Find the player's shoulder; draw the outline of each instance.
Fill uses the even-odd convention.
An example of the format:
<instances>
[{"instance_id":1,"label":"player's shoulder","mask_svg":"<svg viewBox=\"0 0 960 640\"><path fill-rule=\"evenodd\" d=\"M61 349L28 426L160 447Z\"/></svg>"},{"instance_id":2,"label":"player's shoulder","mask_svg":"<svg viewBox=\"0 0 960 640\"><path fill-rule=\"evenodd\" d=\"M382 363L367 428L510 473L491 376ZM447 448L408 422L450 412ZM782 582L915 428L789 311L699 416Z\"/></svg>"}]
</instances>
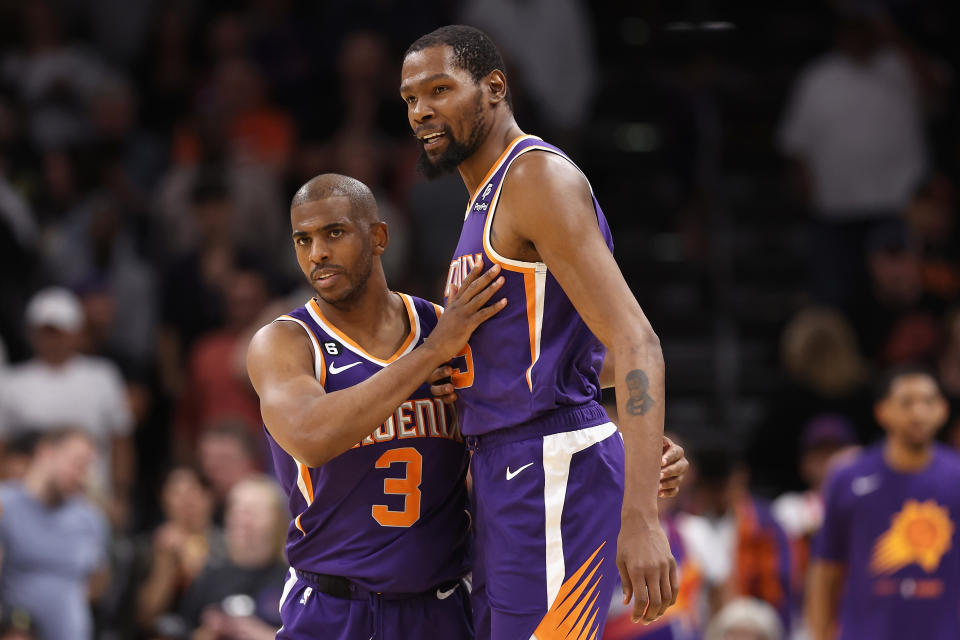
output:
<instances>
[{"instance_id":1,"label":"player's shoulder","mask_svg":"<svg viewBox=\"0 0 960 640\"><path fill-rule=\"evenodd\" d=\"M949 474L954 477L960 478L960 453L950 447L938 443L935 447L935 454L943 473Z\"/></svg>"},{"instance_id":2,"label":"player's shoulder","mask_svg":"<svg viewBox=\"0 0 960 640\"><path fill-rule=\"evenodd\" d=\"M883 458L882 444L875 444L864 449L854 457L837 464L830 473L830 485L846 492L858 493L853 485L859 482L863 483L863 478L874 478L879 483L879 476L886 468Z\"/></svg>"},{"instance_id":3,"label":"player's shoulder","mask_svg":"<svg viewBox=\"0 0 960 640\"><path fill-rule=\"evenodd\" d=\"M558 188L578 190L589 187L585 176L572 160L557 149L550 147L545 147L541 149L533 148L523 153L514 160L507 178L515 185L532 184L541 188L553 186Z\"/></svg>"},{"instance_id":4,"label":"player's shoulder","mask_svg":"<svg viewBox=\"0 0 960 640\"><path fill-rule=\"evenodd\" d=\"M421 331L424 334L431 332L436 325L443 312L443 307L428 300L409 294L401 293L411 304L414 312L417 316Z\"/></svg>"},{"instance_id":5,"label":"player's shoulder","mask_svg":"<svg viewBox=\"0 0 960 640\"><path fill-rule=\"evenodd\" d=\"M248 350L248 368L267 360L272 360L283 354L295 353L305 350L309 354L311 348L310 339L306 331L296 322L286 321L293 316L281 316L276 319L260 327L251 338Z\"/></svg>"}]
</instances>

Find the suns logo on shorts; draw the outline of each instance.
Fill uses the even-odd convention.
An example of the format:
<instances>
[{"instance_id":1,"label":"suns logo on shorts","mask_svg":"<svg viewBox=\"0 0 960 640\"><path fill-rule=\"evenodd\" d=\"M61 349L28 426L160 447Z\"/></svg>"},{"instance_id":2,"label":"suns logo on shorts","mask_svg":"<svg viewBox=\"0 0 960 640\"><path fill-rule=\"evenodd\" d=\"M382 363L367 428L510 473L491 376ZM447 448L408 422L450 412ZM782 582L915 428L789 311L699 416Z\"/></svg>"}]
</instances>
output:
<instances>
[{"instance_id":1,"label":"suns logo on shorts","mask_svg":"<svg viewBox=\"0 0 960 640\"><path fill-rule=\"evenodd\" d=\"M954 526L949 516L948 508L938 505L933 499L922 502L915 500L907 500L900 512L893 516L890 528L879 537L875 545L870 566L873 571L879 574L895 572L913 563L919 564L927 573L936 571L944 554L950 549Z\"/></svg>"}]
</instances>

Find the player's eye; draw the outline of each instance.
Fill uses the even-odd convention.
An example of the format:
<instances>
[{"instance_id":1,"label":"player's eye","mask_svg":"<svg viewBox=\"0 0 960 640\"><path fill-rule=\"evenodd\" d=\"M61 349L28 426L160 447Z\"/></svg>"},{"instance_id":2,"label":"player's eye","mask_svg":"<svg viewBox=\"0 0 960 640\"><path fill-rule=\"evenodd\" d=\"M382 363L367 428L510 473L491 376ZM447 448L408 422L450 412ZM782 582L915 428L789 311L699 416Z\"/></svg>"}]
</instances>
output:
<instances>
[{"instance_id":1,"label":"player's eye","mask_svg":"<svg viewBox=\"0 0 960 640\"><path fill-rule=\"evenodd\" d=\"M295 239L295 244L298 246L306 246L309 242L309 238L307 237L299 237Z\"/></svg>"},{"instance_id":2,"label":"player's eye","mask_svg":"<svg viewBox=\"0 0 960 640\"><path fill-rule=\"evenodd\" d=\"M417 99L413 96L408 96L404 98L404 101L409 105L413 105Z\"/></svg>"},{"instance_id":3,"label":"player's eye","mask_svg":"<svg viewBox=\"0 0 960 640\"><path fill-rule=\"evenodd\" d=\"M342 236L343 234L343 230L341 229L335 229L330 231L329 236L332 238L338 238Z\"/></svg>"},{"instance_id":4,"label":"player's eye","mask_svg":"<svg viewBox=\"0 0 960 640\"><path fill-rule=\"evenodd\" d=\"M442 86L437 86L434 90L434 94L439 94L447 91L449 88L446 86L440 85Z\"/></svg>"}]
</instances>

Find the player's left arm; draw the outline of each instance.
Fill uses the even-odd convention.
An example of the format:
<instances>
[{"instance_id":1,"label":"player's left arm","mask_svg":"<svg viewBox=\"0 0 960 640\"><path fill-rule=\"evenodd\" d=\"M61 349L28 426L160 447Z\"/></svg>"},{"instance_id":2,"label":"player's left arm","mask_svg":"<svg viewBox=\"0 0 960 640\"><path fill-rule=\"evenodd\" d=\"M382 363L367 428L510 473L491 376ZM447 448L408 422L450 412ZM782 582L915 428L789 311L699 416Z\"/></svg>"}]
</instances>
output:
<instances>
[{"instance_id":1,"label":"player's left arm","mask_svg":"<svg viewBox=\"0 0 960 640\"><path fill-rule=\"evenodd\" d=\"M675 562L658 518L657 500L664 422L664 363L659 340L625 281L599 229L590 189L583 175L567 160L551 153L529 153L517 159L503 189L498 210L503 218L498 228L527 244L551 271L589 328L614 356L617 405L626 451L625 486L617 560L623 584L624 602L635 596L633 619L650 622L661 616L676 599L678 585Z\"/></svg>"}]
</instances>

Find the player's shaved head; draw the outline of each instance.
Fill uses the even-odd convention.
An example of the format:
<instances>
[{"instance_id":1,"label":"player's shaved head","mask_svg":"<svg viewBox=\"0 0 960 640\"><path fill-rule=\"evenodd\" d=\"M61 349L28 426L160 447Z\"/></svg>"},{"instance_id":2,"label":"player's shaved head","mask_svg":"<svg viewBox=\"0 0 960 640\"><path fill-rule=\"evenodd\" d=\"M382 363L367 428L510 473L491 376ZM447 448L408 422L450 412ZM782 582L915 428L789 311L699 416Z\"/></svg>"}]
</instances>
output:
<instances>
[{"instance_id":1,"label":"player's shaved head","mask_svg":"<svg viewBox=\"0 0 960 640\"><path fill-rule=\"evenodd\" d=\"M344 197L349 199L351 206L351 211L357 220L362 220L372 224L380 221L376 201L371 191L365 184L351 177L333 173L319 174L301 186L295 194L291 202L291 210L302 205L336 197Z\"/></svg>"}]
</instances>

